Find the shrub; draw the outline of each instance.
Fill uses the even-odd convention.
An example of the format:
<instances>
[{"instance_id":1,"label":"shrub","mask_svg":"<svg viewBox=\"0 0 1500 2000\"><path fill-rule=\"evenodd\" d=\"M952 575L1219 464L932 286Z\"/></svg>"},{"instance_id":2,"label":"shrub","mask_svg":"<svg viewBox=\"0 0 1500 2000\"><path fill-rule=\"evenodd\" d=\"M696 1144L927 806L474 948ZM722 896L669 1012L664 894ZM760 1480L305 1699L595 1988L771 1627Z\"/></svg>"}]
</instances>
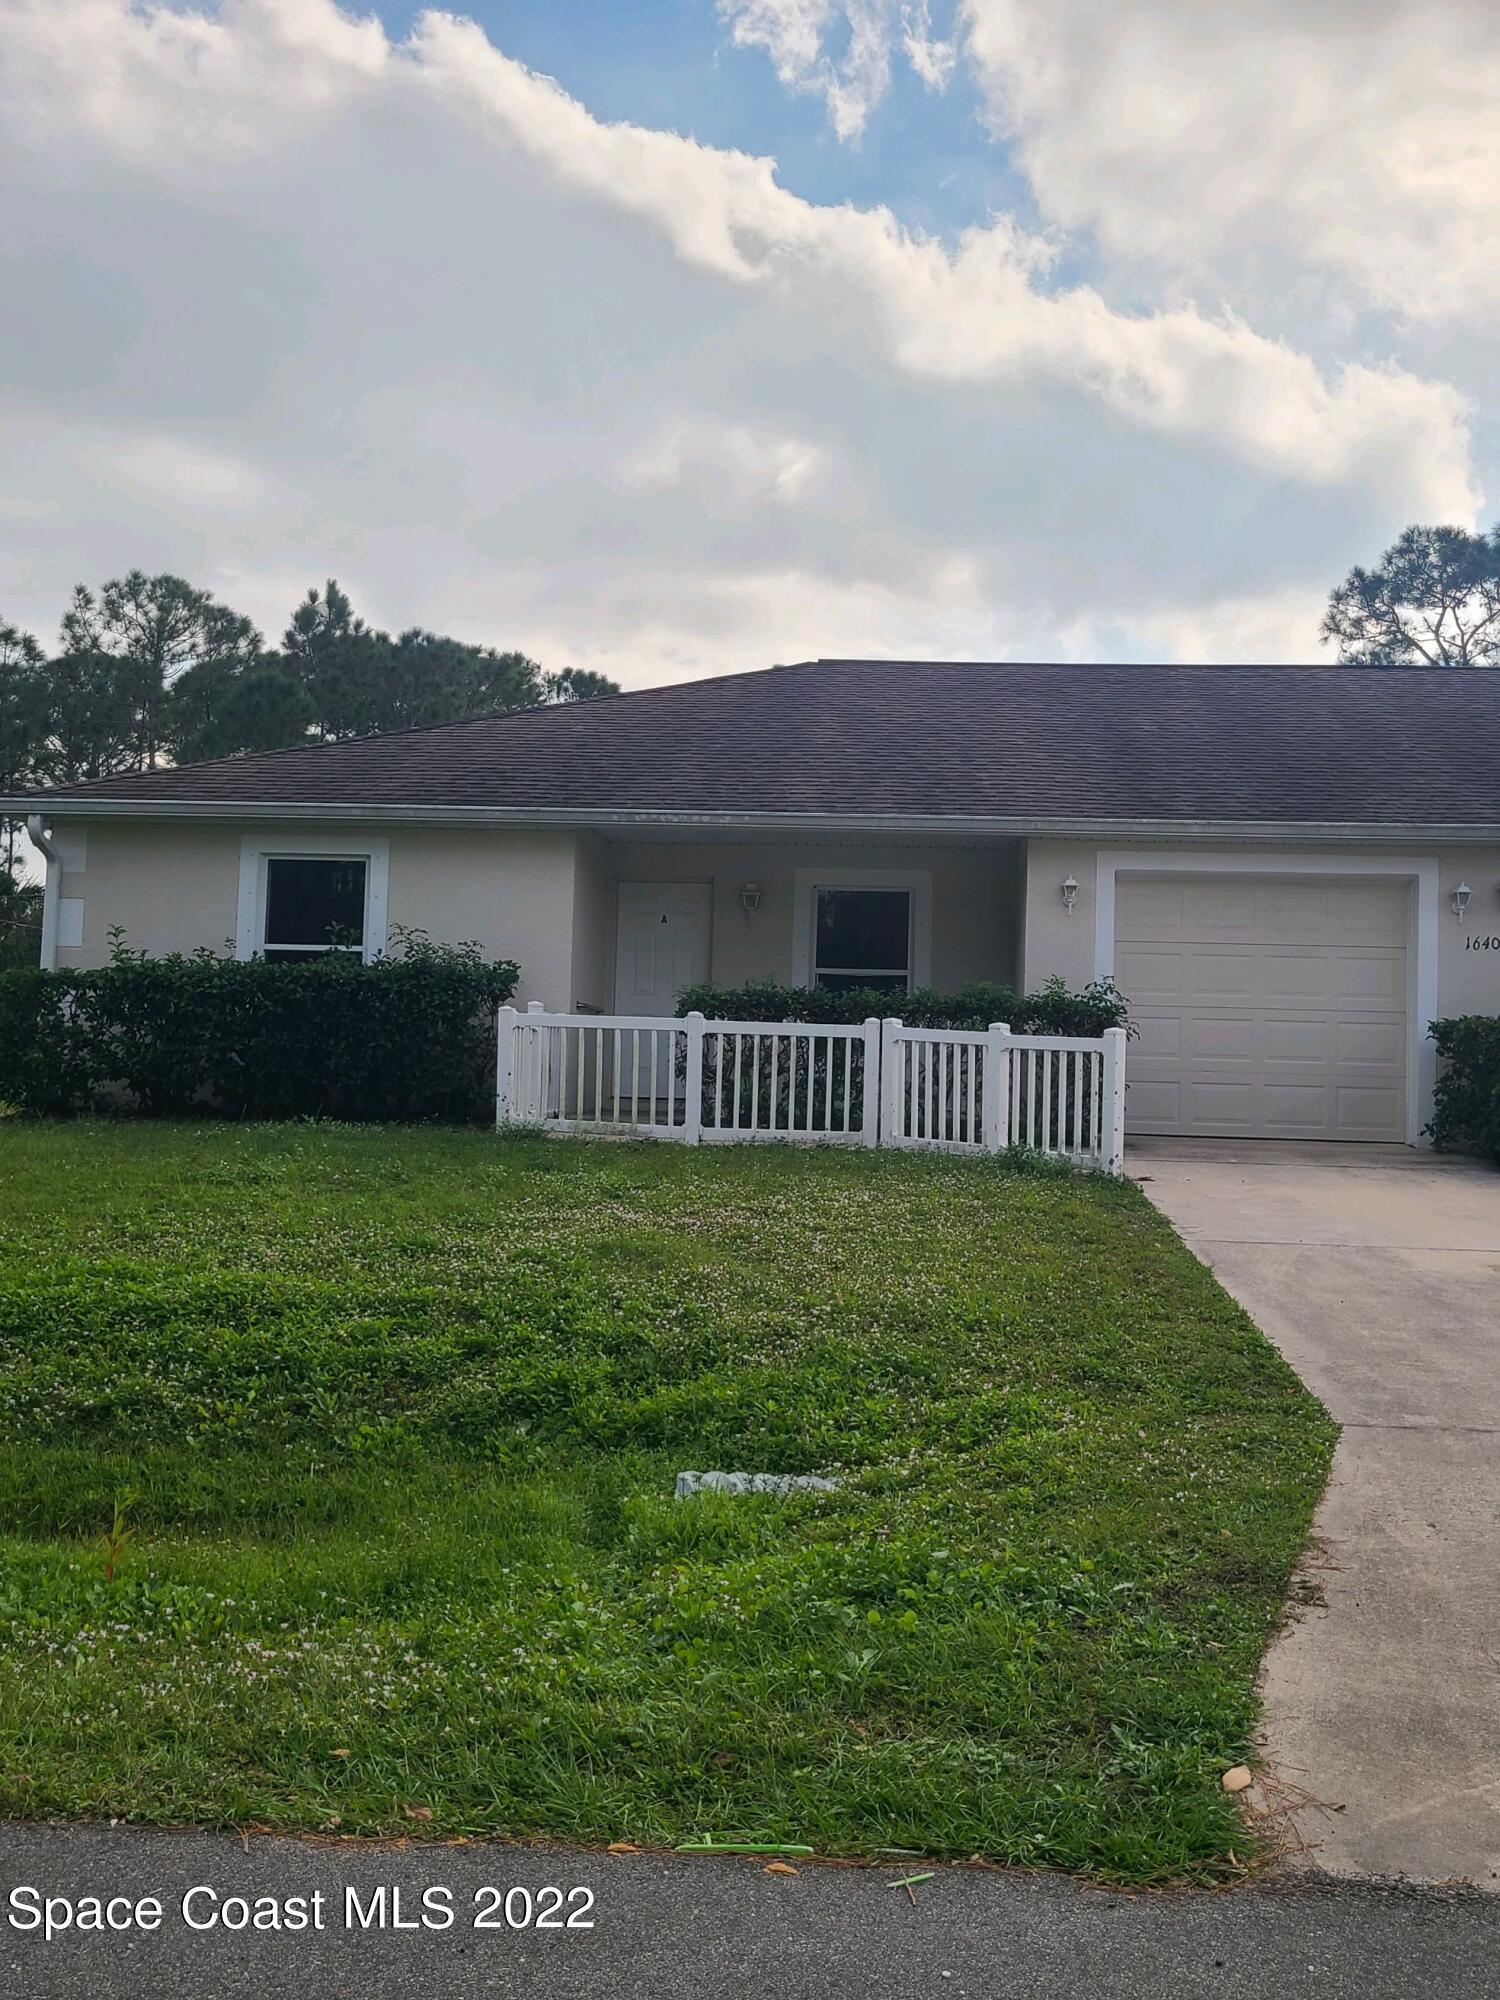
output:
<instances>
[{"instance_id":1,"label":"shrub","mask_svg":"<svg viewBox=\"0 0 1500 2000\"><path fill-rule=\"evenodd\" d=\"M1091 982L1079 992L1070 991L1061 978L1051 979L1037 992L1023 996L1006 986L980 982L946 995L928 988L902 993L865 989L837 991L822 987L795 987L765 980L739 988L721 988L703 984L685 989L676 1005L679 1017L695 1009L711 1019L857 1024L872 1016L898 1015L907 1024L920 1027L982 1029L994 1023L1006 1023L1013 1032L1095 1037L1112 1027L1128 1027L1127 1003L1110 980Z\"/></svg>"},{"instance_id":2,"label":"shrub","mask_svg":"<svg viewBox=\"0 0 1500 2000\"><path fill-rule=\"evenodd\" d=\"M1500 1164L1500 1017L1470 1016L1435 1022L1430 1029L1442 1066L1435 1086L1433 1119L1426 1129L1438 1150L1472 1149Z\"/></svg>"},{"instance_id":3,"label":"shrub","mask_svg":"<svg viewBox=\"0 0 1500 2000\"><path fill-rule=\"evenodd\" d=\"M466 1120L484 1116L492 1105L495 1007L513 993L519 970L512 961L484 962L475 946L437 946L417 931L398 935L398 955L365 964L349 953L333 952L298 963L229 960L205 952L154 959L117 941L110 966L80 971L16 970L0 973L0 1100L29 1115L63 1115L105 1108L148 1116L206 1113L247 1118L326 1117L349 1121Z\"/></svg>"}]
</instances>

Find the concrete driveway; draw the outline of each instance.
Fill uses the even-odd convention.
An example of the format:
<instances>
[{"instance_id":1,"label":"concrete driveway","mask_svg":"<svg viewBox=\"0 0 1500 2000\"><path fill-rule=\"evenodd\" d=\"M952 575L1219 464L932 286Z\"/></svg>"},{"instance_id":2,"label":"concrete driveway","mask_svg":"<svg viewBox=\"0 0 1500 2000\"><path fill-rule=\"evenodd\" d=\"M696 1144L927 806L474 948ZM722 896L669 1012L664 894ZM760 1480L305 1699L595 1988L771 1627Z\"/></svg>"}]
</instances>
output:
<instances>
[{"instance_id":1,"label":"concrete driveway","mask_svg":"<svg viewBox=\"0 0 1500 2000\"><path fill-rule=\"evenodd\" d=\"M1344 1428L1306 1572L1327 1602L1297 1617L1269 1653L1265 1670L1266 1756L1272 1772L1318 1799L1295 1818L1318 1866L1333 1872L1500 1886L1500 1175L1483 1165L1398 1148L1142 1140L1130 1147L1129 1169L1190 1245L1259 1324Z\"/></svg>"}]
</instances>

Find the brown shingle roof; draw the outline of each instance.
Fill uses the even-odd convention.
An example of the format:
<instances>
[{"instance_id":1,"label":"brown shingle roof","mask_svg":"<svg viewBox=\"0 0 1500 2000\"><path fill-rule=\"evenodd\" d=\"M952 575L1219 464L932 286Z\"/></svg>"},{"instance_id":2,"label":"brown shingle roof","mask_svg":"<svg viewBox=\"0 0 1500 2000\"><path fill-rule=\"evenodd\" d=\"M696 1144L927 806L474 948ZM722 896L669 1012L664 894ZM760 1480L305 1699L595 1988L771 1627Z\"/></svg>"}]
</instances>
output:
<instances>
[{"instance_id":1,"label":"brown shingle roof","mask_svg":"<svg viewBox=\"0 0 1500 2000\"><path fill-rule=\"evenodd\" d=\"M35 794L33 807L63 809L68 801L151 806L487 808L518 812L985 817L1034 821L1206 822L1500 825L1500 673L1321 667L991 664L827 660L548 709L121 777Z\"/></svg>"}]
</instances>

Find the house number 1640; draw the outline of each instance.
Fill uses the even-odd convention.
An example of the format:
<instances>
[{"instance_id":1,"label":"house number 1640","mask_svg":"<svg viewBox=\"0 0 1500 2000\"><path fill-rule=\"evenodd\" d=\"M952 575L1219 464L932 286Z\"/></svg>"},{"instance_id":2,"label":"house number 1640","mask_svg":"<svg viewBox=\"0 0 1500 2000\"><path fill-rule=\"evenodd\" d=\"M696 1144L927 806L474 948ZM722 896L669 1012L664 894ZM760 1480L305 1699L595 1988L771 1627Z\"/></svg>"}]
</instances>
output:
<instances>
[{"instance_id":1,"label":"house number 1640","mask_svg":"<svg viewBox=\"0 0 1500 2000\"><path fill-rule=\"evenodd\" d=\"M1500 936L1494 935L1479 936L1472 935L1465 937L1465 951L1500 951Z\"/></svg>"}]
</instances>

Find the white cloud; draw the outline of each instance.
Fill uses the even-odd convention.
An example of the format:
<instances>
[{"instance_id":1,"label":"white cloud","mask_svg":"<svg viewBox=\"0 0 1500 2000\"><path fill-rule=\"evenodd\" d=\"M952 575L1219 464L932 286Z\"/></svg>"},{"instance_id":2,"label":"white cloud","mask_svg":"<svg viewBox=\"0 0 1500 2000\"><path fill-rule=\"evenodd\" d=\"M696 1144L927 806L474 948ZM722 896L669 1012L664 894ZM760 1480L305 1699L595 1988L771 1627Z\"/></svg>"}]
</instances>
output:
<instances>
[{"instance_id":1,"label":"white cloud","mask_svg":"<svg viewBox=\"0 0 1500 2000\"><path fill-rule=\"evenodd\" d=\"M966 46L1000 136L1012 143L1045 214L1066 229L1093 232L1111 257L1186 274L1225 295L1271 300L1297 269L1323 274L1356 304L1371 303L1404 319L1491 319L1500 300L1500 8L1486 0L1244 0L1120 0L1103 10L1092 0L963 0Z\"/></svg>"},{"instance_id":2,"label":"white cloud","mask_svg":"<svg viewBox=\"0 0 1500 2000\"><path fill-rule=\"evenodd\" d=\"M0 0L0 57L16 112L0 131L0 374L9 463L25 463L31 513L11 514L0 569L0 611L50 629L70 584L137 564L190 574L277 631L305 584L335 573L381 623L422 622L647 682L827 652L973 656L1224 644L1312 654L1316 603L1335 579L1410 517L1470 518L1477 504L1464 403L1450 388L1393 367L1326 366L1240 320L1191 307L1132 314L1056 277L1052 248L1003 218L949 246L903 230L887 211L811 205L778 185L771 162L627 124L609 124L493 48L474 25L432 14L401 44L321 0L228 0L210 17L104 0Z\"/></svg>"},{"instance_id":3,"label":"white cloud","mask_svg":"<svg viewBox=\"0 0 1500 2000\"><path fill-rule=\"evenodd\" d=\"M915 4L903 4L901 8L902 47L915 73L929 89L940 92L946 89L955 71L958 54L956 40L938 38L933 34L929 0L915 0Z\"/></svg>"},{"instance_id":4,"label":"white cloud","mask_svg":"<svg viewBox=\"0 0 1500 2000\"><path fill-rule=\"evenodd\" d=\"M1136 642L1158 657L1178 663L1215 662L1296 663L1312 656L1307 635L1316 631L1327 603L1327 591L1296 586L1259 595L1228 596L1198 604L1178 603L1165 611L1147 612L1135 622L1134 635Z\"/></svg>"},{"instance_id":5,"label":"white cloud","mask_svg":"<svg viewBox=\"0 0 1500 2000\"><path fill-rule=\"evenodd\" d=\"M927 88L940 91L949 83L956 63L956 44L933 36L929 0L718 0L719 12L730 24L736 46L765 50L781 82L791 89L823 97L836 135L843 141L856 141L890 89L893 54L898 46Z\"/></svg>"}]
</instances>

